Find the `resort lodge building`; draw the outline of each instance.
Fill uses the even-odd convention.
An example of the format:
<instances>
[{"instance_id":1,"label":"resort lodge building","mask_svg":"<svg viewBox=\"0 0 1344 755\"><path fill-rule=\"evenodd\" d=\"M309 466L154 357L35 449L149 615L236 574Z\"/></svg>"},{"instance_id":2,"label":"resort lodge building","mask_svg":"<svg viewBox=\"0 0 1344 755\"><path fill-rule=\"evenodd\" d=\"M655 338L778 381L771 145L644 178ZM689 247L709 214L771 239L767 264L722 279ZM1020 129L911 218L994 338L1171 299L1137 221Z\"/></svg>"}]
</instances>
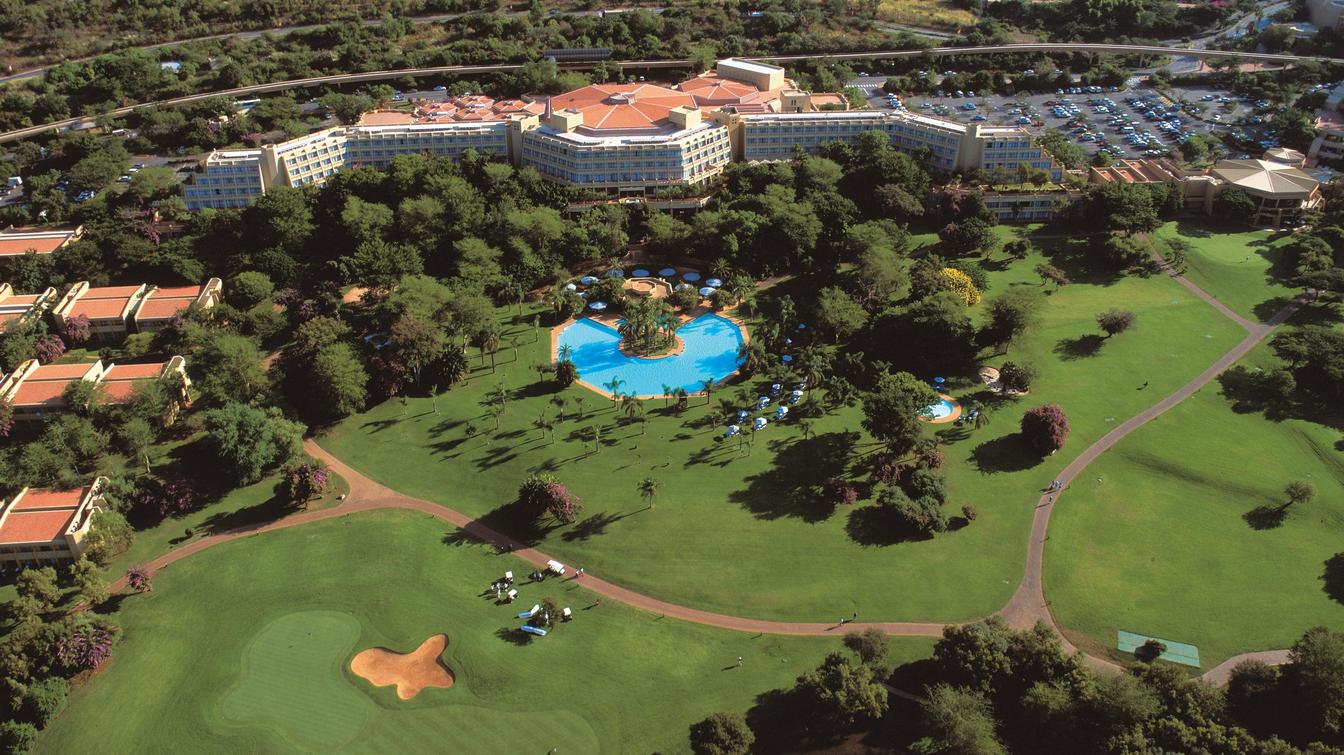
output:
<instances>
[{"instance_id":1,"label":"resort lodge building","mask_svg":"<svg viewBox=\"0 0 1344 755\"><path fill-rule=\"evenodd\" d=\"M430 154L456 159L468 149L533 168L552 181L616 196L644 196L662 189L693 188L716 176L732 161L788 161L799 147L811 153L827 142L853 143L864 131L883 131L900 150L927 150L934 168L948 171L1042 169L1059 181L1063 170L1023 128L969 124L902 111L850 111L843 95L800 91L780 67L732 58L718 62L716 69L671 87L654 84L596 84L536 101L496 100L479 96L454 97L441 104L420 104L411 112L377 111L365 114L359 124L334 128L260 149L215 151L205 158L182 191L189 209L245 207L271 187L320 184L346 166L387 166L397 155Z\"/></svg>"},{"instance_id":2,"label":"resort lodge building","mask_svg":"<svg viewBox=\"0 0 1344 755\"><path fill-rule=\"evenodd\" d=\"M100 386L102 402L113 404L124 402L131 398L140 384L171 377L177 390L176 403L189 403L190 380L185 372L185 359L174 355L169 361L143 364L106 364L101 360L90 363L41 365L35 358L24 361L10 374L0 379L0 400L12 406L14 422L38 422L67 409L63 396L69 384L80 381L89 382ZM176 417L174 408L163 419L167 425Z\"/></svg>"},{"instance_id":3,"label":"resort lodge building","mask_svg":"<svg viewBox=\"0 0 1344 755\"><path fill-rule=\"evenodd\" d=\"M222 295L222 281L218 278L212 278L200 286L167 287L161 288L147 284L103 287L90 287L87 281L76 283L53 307L51 317L58 332L65 333L69 319L82 316L89 320L91 340L98 342L119 342L131 333L156 332L164 327L179 313L194 305L209 309L219 303Z\"/></svg>"},{"instance_id":4,"label":"resort lodge building","mask_svg":"<svg viewBox=\"0 0 1344 755\"><path fill-rule=\"evenodd\" d=\"M77 560L86 550L93 514L101 509L107 478L99 476L86 487L70 489L39 489L23 488L7 500L0 500L0 564L28 564L63 563Z\"/></svg>"}]
</instances>

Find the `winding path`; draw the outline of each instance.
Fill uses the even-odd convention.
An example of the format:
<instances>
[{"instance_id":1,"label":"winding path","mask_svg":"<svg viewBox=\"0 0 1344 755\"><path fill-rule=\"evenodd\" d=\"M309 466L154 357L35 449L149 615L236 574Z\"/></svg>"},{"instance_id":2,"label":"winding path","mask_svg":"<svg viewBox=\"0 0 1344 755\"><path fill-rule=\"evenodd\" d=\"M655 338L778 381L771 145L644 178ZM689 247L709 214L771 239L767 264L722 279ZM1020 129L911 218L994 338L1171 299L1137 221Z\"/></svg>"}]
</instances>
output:
<instances>
[{"instance_id":1,"label":"winding path","mask_svg":"<svg viewBox=\"0 0 1344 755\"><path fill-rule=\"evenodd\" d=\"M1300 297L1262 324L1240 317L1193 283L1168 268L1170 277L1247 329L1247 337L1179 389L1123 423L1089 446L1058 475L1064 490L1039 498L1034 513L1024 574L1014 595L996 615L1015 628L1028 628L1041 621L1055 631L1067 651L1078 652L1055 623L1042 587L1042 567L1051 513L1070 483L1094 460L1120 440L1195 393L1252 350L1302 306L1305 297ZM454 509L392 490L356 471L310 439L304 442L307 453L327 463L347 480L350 490L345 501L331 508L302 512L265 524L242 528L200 538L146 563L152 573L207 548L244 537L361 512L390 509L418 511L443 520L477 538L543 569L552 556L524 545ZM872 628L897 636L941 637L945 623L922 622L784 622L737 617L670 603L626 588L590 574L574 578L592 592L660 615L731 630L782 635L824 636ZM1246 653L1229 659L1204 674L1203 679L1218 684L1226 683L1230 670L1242 660L1254 659L1277 665L1289 661L1286 649ZM1097 671L1120 671L1124 667L1105 659L1084 655L1085 662ZM124 577L110 585L114 593L127 587Z\"/></svg>"}]
</instances>

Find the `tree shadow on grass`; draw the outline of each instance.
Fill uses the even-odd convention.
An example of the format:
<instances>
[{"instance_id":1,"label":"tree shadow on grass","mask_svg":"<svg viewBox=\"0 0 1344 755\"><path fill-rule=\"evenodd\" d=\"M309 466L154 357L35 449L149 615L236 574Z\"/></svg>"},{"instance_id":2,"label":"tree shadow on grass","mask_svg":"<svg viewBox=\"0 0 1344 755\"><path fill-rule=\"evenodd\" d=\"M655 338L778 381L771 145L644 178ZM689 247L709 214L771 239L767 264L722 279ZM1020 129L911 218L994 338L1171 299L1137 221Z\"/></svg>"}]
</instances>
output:
<instances>
[{"instance_id":1,"label":"tree shadow on grass","mask_svg":"<svg viewBox=\"0 0 1344 755\"><path fill-rule=\"evenodd\" d=\"M1028 444L1022 433L1014 433L981 443L972 450L969 458L971 462L981 473L988 474L1021 471L1035 467L1042 462L1042 457Z\"/></svg>"},{"instance_id":2,"label":"tree shadow on grass","mask_svg":"<svg viewBox=\"0 0 1344 755\"><path fill-rule=\"evenodd\" d=\"M1339 553L1324 561L1324 571L1322 577L1324 583L1323 590L1329 597L1337 602L1344 604L1344 553Z\"/></svg>"},{"instance_id":3,"label":"tree shadow on grass","mask_svg":"<svg viewBox=\"0 0 1344 755\"><path fill-rule=\"evenodd\" d=\"M1262 505L1248 511L1243 516L1244 521L1254 530L1267 530L1276 528L1282 525L1287 516L1287 509L1281 506Z\"/></svg>"},{"instance_id":4,"label":"tree shadow on grass","mask_svg":"<svg viewBox=\"0 0 1344 755\"><path fill-rule=\"evenodd\" d=\"M1260 302L1253 307L1252 311L1256 319L1263 322L1268 320L1286 306L1291 303L1293 297L1283 296L1279 296Z\"/></svg>"},{"instance_id":5,"label":"tree shadow on grass","mask_svg":"<svg viewBox=\"0 0 1344 755\"><path fill-rule=\"evenodd\" d=\"M773 465L770 469L748 478L748 488L729 494L729 500L743 505L758 518L774 519L792 516L807 522L821 522L834 514L835 504L824 492L823 485L830 478L843 476L848 468L851 449L859 438L858 432L830 432L802 441L787 442L780 440L770 441L770 448L775 454Z\"/></svg>"},{"instance_id":6,"label":"tree shadow on grass","mask_svg":"<svg viewBox=\"0 0 1344 755\"><path fill-rule=\"evenodd\" d=\"M552 531L560 525L552 520L543 520L538 518L518 501L515 500L497 508L477 519L475 523L507 536L527 547L536 546ZM479 543L481 538L471 533L468 527L454 530L445 535L442 542L447 545L467 545Z\"/></svg>"},{"instance_id":7,"label":"tree shadow on grass","mask_svg":"<svg viewBox=\"0 0 1344 755\"><path fill-rule=\"evenodd\" d=\"M891 511L880 505L870 505L853 509L850 513L846 525L846 531L851 540L860 545L869 546L889 546L902 542L931 539L932 535L911 533L901 529Z\"/></svg>"},{"instance_id":8,"label":"tree shadow on grass","mask_svg":"<svg viewBox=\"0 0 1344 755\"><path fill-rule=\"evenodd\" d=\"M229 512L218 512L207 518L197 529L212 535L242 528L259 526L273 522L294 512L295 508L279 496L274 496L260 503Z\"/></svg>"},{"instance_id":9,"label":"tree shadow on grass","mask_svg":"<svg viewBox=\"0 0 1344 755\"><path fill-rule=\"evenodd\" d=\"M807 735L804 726L809 717L797 695L790 689L775 689L757 695L753 707L746 712L746 721L756 737L753 751L765 753L805 752L812 748L802 744Z\"/></svg>"},{"instance_id":10,"label":"tree shadow on grass","mask_svg":"<svg viewBox=\"0 0 1344 755\"><path fill-rule=\"evenodd\" d=\"M633 514L633 512L614 514L604 511L589 516L576 523L573 528L563 533L562 537L566 542L585 541L593 537L604 534L609 526Z\"/></svg>"},{"instance_id":11,"label":"tree shadow on grass","mask_svg":"<svg viewBox=\"0 0 1344 755\"><path fill-rule=\"evenodd\" d=\"M532 641L534 636L516 627L500 627L495 632L495 636L500 639L513 645L521 647L529 645Z\"/></svg>"},{"instance_id":12,"label":"tree shadow on grass","mask_svg":"<svg viewBox=\"0 0 1344 755\"><path fill-rule=\"evenodd\" d=\"M1097 355L1105 340L1102 336L1095 334L1087 334L1076 338L1065 338L1057 342L1053 350L1062 359L1067 361L1093 357Z\"/></svg>"}]
</instances>

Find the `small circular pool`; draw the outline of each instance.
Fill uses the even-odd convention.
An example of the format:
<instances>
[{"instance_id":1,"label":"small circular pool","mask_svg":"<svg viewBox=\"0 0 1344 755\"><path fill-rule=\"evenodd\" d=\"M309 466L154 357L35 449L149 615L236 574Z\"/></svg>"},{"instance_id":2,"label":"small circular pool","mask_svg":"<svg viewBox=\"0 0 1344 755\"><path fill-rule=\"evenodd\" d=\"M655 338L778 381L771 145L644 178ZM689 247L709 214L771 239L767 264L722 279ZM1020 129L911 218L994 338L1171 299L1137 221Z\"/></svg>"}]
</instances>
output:
<instances>
[{"instance_id":1,"label":"small circular pool","mask_svg":"<svg viewBox=\"0 0 1344 755\"><path fill-rule=\"evenodd\" d=\"M569 346L569 358L578 367L581 382L600 392L609 392L605 385L618 378L621 382L618 389L622 394L661 397L665 386L695 392L702 390L704 381L710 379L719 382L734 373L740 366L738 351L745 339L741 329L736 323L716 314L705 314L682 325L675 333L683 346L681 352L658 358L648 359L622 354L620 348L620 335L613 327L589 318L581 318L564 327L557 336L557 348Z\"/></svg>"},{"instance_id":2,"label":"small circular pool","mask_svg":"<svg viewBox=\"0 0 1344 755\"><path fill-rule=\"evenodd\" d=\"M932 423L942 423L955 421L961 414L961 405L950 396L940 393L940 400L921 411L921 418Z\"/></svg>"}]
</instances>

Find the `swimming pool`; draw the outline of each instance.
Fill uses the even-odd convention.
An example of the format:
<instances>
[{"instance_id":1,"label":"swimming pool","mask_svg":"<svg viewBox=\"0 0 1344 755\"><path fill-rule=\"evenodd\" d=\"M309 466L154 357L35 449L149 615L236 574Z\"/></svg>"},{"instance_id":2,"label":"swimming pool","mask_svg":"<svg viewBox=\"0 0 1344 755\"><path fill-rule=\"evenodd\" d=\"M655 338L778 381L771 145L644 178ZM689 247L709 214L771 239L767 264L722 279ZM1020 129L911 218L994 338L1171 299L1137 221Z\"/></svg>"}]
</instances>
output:
<instances>
[{"instance_id":1,"label":"swimming pool","mask_svg":"<svg viewBox=\"0 0 1344 755\"><path fill-rule=\"evenodd\" d=\"M951 415L955 408L954 402L944 399L924 409L920 414L927 419L934 420L942 419Z\"/></svg>"},{"instance_id":2,"label":"swimming pool","mask_svg":"<svg viewBox=\"0 0 1344 755\"><path fill-rule=\"evenodd\" d=\"M620 336L615 329L588 318L581 318L563 329L558 335L558 346L570 346L570 358L578 368L581 381L600 389L614 378L622 380L619 392L644 396L662 396L664 385L692 392L702 390L705 379L722 380L739 368L738 350L745 339L738 325L718 315L706 314L684 324L676 333L684 345L682 353L650 359L625 356L619 349Z\"/></svg>"}]
</instances>

